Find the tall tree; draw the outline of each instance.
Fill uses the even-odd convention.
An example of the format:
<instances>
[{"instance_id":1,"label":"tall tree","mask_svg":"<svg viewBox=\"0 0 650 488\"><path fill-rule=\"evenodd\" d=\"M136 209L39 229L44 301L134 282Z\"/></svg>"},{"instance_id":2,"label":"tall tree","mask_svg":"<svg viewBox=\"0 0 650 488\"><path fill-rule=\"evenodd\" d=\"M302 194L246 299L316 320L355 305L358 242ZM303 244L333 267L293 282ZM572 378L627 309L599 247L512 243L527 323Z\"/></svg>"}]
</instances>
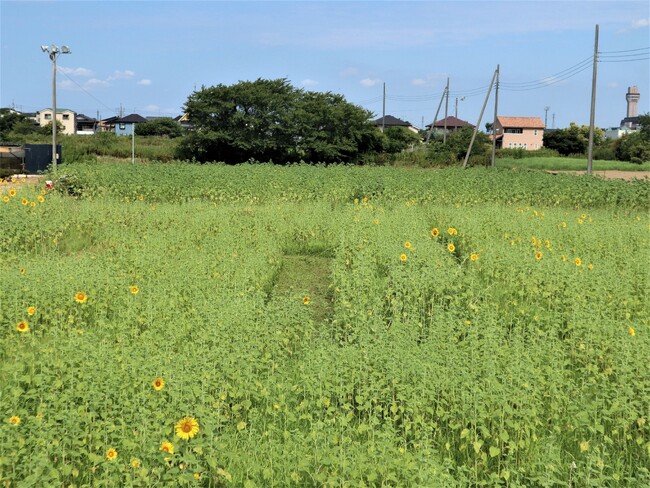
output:
<instances>
[{"instance_id":1,"label":"tall tree","mask_svg":"<svg viewBox=\"0 0 650 488\"><path fill-rule=\"evenodd\" d=\"M221 161L229 163L237 163L253 160L266 162L285 163L303 160L310 162L353 162L359 154L381 145L381 137L369 121L370 113L345 101L342 96L329 93L306 92L292 87L286 79L267 80L259 79L255 81L242 81L232 86L220 85L208 88L204 87L189 96L185 107L194 129L179 146L179 156L186 158L193 158L199 161Z\"/></svg>"}]
</instances>

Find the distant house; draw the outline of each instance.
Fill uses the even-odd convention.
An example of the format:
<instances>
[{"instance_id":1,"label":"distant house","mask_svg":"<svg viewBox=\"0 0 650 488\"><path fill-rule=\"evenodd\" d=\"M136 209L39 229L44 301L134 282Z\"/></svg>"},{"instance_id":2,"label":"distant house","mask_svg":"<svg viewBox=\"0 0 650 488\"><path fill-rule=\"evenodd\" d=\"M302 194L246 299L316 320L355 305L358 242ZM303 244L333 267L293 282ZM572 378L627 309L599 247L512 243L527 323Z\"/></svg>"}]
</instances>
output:
<instances>
[{"instance_id":1,"label":"distant house","mask_svg":"<svg viewBox=\"0 0 650 488\"><path fill-rule=\"evenodd\" d=\"M91 135L95 133L97 128L97 119L89 117L83 114L77 114L76 119L76 134L83 135Z\"/></svg>"},{"instance_id":2,"label":"distant house","mask_svg":"<svg viewBox=\"0 0 650 488\"><path fill-rule=\"evenodd\" d=\"M420 130L409 122L400 119L390 115L386 115L385 117L381 117L374 121L375 125L380 128L385 127L404 127L416 133Z\"/></svg>"},{"instance_id":3,"label":"distant house","mask_svg":"<svg viewBox=\"0 0 650 488\"><path fill-rule=\"evenodd\" d=\"M530 150L537 150L543 148L544 123L540 117L516 117L498 116L494 129L494 133L492 137L496 137L496 144L497 148L506 148Z\"/></svg>"},{"instance_id":4,"label":"distant house","mask_svg":"<svg viewBox=\"0 0 650 488\"><path fill-rule=\"evenodd\" d=\"M185 113L185 114L174 117L174 120L178 122L184 129L188 129L189 131L193 127L191 122L187 113Z\"/></svg>"},{"instance_id":5,"label":"distant house","mask_svg":"<svg viewBox=\"0 0 650 488\"><path fill-rule=\"evenodd\" d=\"M143 123L147 122L147 119L137 114L131 114L121 118L118 118L113 122L115 134L120 135L130 135L134 134L135 130L135 125L139 123Z\"/></svg>"},{"instance_id":6,"label":"distant house","mask_svg":"<svg viewBox=\"0 0 650 488\"><path fill-rule=\"evenodd\" d=\"M467 127L474 128L474 125L466 121L457 118L453 116L449 116L444 119L439 120L433 123L426 126L427 130L431 130L432 125L434 130L434 131L440 133L446 129L448 133Z\"/></svg>"},{"instance_id":7,"label":"distant house","mask_svg":"<svg viewBox=\"0 0 650 488\"><path fill-rule=\"evenodd\" d=\"M115 121L119 119L120 117L115 116L100 120L98 123L98 132L114 132L115 128Z\"/></svg>"},{"instance_id":8,"label":"distant house","mask_svg":"<svg viewBox=\"0 0 650 488\"><path fill-rule=\"evenodd\" d=\"M72 110L61 108L63 109L56 109L56 119L63 127L63 134L75 134L76 126L76 113ZM42 127L52 123L52 114L53 112L51 108L47 108L36 112L38 124Z\"/></svg>"}]
</instances>

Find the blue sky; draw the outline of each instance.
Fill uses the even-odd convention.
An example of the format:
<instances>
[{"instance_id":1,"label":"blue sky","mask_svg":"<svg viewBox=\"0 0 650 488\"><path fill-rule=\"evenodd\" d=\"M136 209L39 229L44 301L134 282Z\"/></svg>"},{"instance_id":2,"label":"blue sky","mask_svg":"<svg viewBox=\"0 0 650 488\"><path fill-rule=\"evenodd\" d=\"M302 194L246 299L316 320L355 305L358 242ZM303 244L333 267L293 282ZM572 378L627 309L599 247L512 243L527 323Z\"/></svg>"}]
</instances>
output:
<instances>
[{"instance_id":1,"label":"blue sky","mask_svg":"<svg viewBox=\"0 0 650 488\"><path fill-rule=\"evenodd\" d=\"M217 1L0 1L0 106L31 112L51 106L51 63L40 45L68 45L72 53L58 57L57 106L103 118L115 115L122 105L125 114L177 116L194 88L261 78L287 78L295 86L311 90L335 92L381 116L383 84L386 83L386 113L418 125L432 121L446 81L450 77L449 115L453 115L458 97L458 117L476 124L495 65L500 64L499 115L547 117L549 127L564 127L572 121L588 125L589 119L595 25L600 24L599 49L602 54L598 69L596 124L602 127L616 126L626 114L625 94L628 86L637 85L641 94L639 113L650 112L650 4L645 1L343 1L316 2L306 1L223 2ZM494 116L493 94L480 127Z\"/></svg>"}]
</instances>

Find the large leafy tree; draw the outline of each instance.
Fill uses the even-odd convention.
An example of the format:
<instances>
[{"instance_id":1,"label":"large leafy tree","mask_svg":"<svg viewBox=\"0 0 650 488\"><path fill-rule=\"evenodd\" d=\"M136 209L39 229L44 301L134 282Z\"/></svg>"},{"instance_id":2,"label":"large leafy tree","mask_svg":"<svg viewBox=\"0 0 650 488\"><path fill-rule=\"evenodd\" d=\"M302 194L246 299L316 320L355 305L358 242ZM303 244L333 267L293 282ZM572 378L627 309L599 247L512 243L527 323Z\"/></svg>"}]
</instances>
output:
<instances>
[{"instance_id":1,"label":"large leafy tree","mask_svg":"<svg viewBox=\"0 0 650 488\"><path fill-rule=\"evenodd\" d=\"M280 163L296 162L301 160L311 162L354 162L361 154L381 147L381 136L369 120L371 113L349 103L341 95L305 91L292 87L286 79L267 80L259 79L255 81L242 81L232 86L218 85L196 91L189 96L185 107L194 129L179 146L179 156L186 158L193 158L199 161L220 161L228 163L238 163L251 160Z\"/></svg>"},{"instance_id":2,"label":"large leafy tree","mask_svg":"<svg viewBox=\"0 0 650 488\"><path fill-rule=\"evenodd\" d=\"M572 122L568 128L553 131L545 132L543 142L545 148L557 150L559 154L565 156L583 154L587 153L589 136L589 126L585 125L579 126ZM594 145L597 146L603 141L604 131L599 128L594 128Z\"/></svg>"},{"instance_id":3,"label":"large leafy tree","mask_svg":"<svg viewBox=\"0 0 650 488\"><path fill-rule=\"evenodd\" d=\"M617 159L637 163L641 163L650 161L650 114L647 114L639 116L639 123L640 127L638 131L624 136L615 142L615 152Z\"/></svg>"},{"instance_id":4,"label":"large leafy tree","mask_svg":"<svg viewBox=\"0 0 650 488\"><path fill-rule=\"evenodd\" d=\"M180 124L176 121L167 117L161 117L140 124L136 124L135 131L136 135L145 136L157 136L173 138L182 136L184 131Z\"/></svg>"}]
</instances>

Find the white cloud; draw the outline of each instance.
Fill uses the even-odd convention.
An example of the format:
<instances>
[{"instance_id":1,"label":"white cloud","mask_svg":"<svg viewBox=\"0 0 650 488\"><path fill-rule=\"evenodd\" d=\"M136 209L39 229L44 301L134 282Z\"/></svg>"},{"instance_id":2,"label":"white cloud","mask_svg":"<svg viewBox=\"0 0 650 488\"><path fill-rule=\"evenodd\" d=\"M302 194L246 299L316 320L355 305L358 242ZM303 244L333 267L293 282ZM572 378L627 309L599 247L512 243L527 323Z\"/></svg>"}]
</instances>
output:
<instances>
[{"instance_id":1,"label":"white cloud","mask_svg":"<svg viewBox=\"0 0 650 488\"><path fill-rule=\"evenodd\" d=\"M381 83L381 80L377 78L372 79L368 78L365 78L359 81L362 86L369 87L371 87Z\"/></svg>"},{"instance_id":2,"label":"white cloud","mask_svg":"<svg viewBox=\"0 0 650 488\"><path fill-rule=\"evenodd\" d=\"M632 28L635 29L649 27L650 25L650 17L648 18L638 19L632 23Z\"/></svg>"},{"instance_id":3,"label":"white cloud","mask_svg":"<svg viewBox=\"0 0 650 488\"><path fill-rule=\"evenodd\" d=\"M137 82L138 85L148 86L152 84L152 81L149 79L143 79Z\"/></svg>"},{"instance_id":4,"label":"white cloud","mask_svg":"<svg viewBox=\"0 0 650 488\"><path fill-rule=\"evenodd\" d=\"M94 88L103 88L111 86L111 85L108 81L102 80L96 78L92 78L88 80L83 85L85 89Z\"/></svg>"},{"instance_id":5,"label":"white cloud","mask_svg":"<svg viewBox=\"0 0 650 488\"><path fill-rule=\"evenodd\" d=\"M104 88L112 86L109 82L95 78L92 78L80 84L72 80L62 80L58 85L60 89L68 91L82 91L80 90L90 91L97 88Z\"/></svg>"},{"instance_id":6,"label":"white cloud","mask_svg":"<svg viewBox=\"0 0 650 488\"><path fill-rule=\"evenodd\" d=\"M112 81L112 80L129 79L133 78L134 75L135 77L135 72L128 70L121 71L119 70L115 70L113 74L107 78L107 80Z\"/></svg>"},{"instance_id":7,"label":"white cloud","mask_svg":"<svg viewBox=\"0 0 650 488\"><path fill-rule=\"evenodd\" d=\"M440 81L445 79L448 75L443 73L432 73L434 74L429 74L424 77L415 78L411 80L411 84L415 86L432 86L440 83Z\"/></svg>"},{"instance_id":8,"label":"white cloud","mask_svg":"<svg viewBox=\"0 0 650 488\"><path fill-rule=\"evenodd\" d=\"M309 86L314 86L319 84L319 82L315 80L309 79L304 79L303 81L302 79L301 85L306 87Z\"/></svg>"},{"instance_id":9,"label":"white cloud","mask_svg":"<svg viewBox=\"0 0 650 488\"><path fill-rule=\"evenodd\" d=\"M340 71L340 75L346 77L353 76L357 74L358 74L358 69L354 67L348 67Z\"/></svg>"},{"instance_id":10,"label":"white cloud","mask_svg":"<svg viewBox=\"0 0 650 488\"><path fill-rule=\"evenodd\" d=\"M62 74L83 77L90 77L94 75L93 71L82 67L74 68L70 68L59 66L58 69Z\"/></svg>"}]
</instances>

